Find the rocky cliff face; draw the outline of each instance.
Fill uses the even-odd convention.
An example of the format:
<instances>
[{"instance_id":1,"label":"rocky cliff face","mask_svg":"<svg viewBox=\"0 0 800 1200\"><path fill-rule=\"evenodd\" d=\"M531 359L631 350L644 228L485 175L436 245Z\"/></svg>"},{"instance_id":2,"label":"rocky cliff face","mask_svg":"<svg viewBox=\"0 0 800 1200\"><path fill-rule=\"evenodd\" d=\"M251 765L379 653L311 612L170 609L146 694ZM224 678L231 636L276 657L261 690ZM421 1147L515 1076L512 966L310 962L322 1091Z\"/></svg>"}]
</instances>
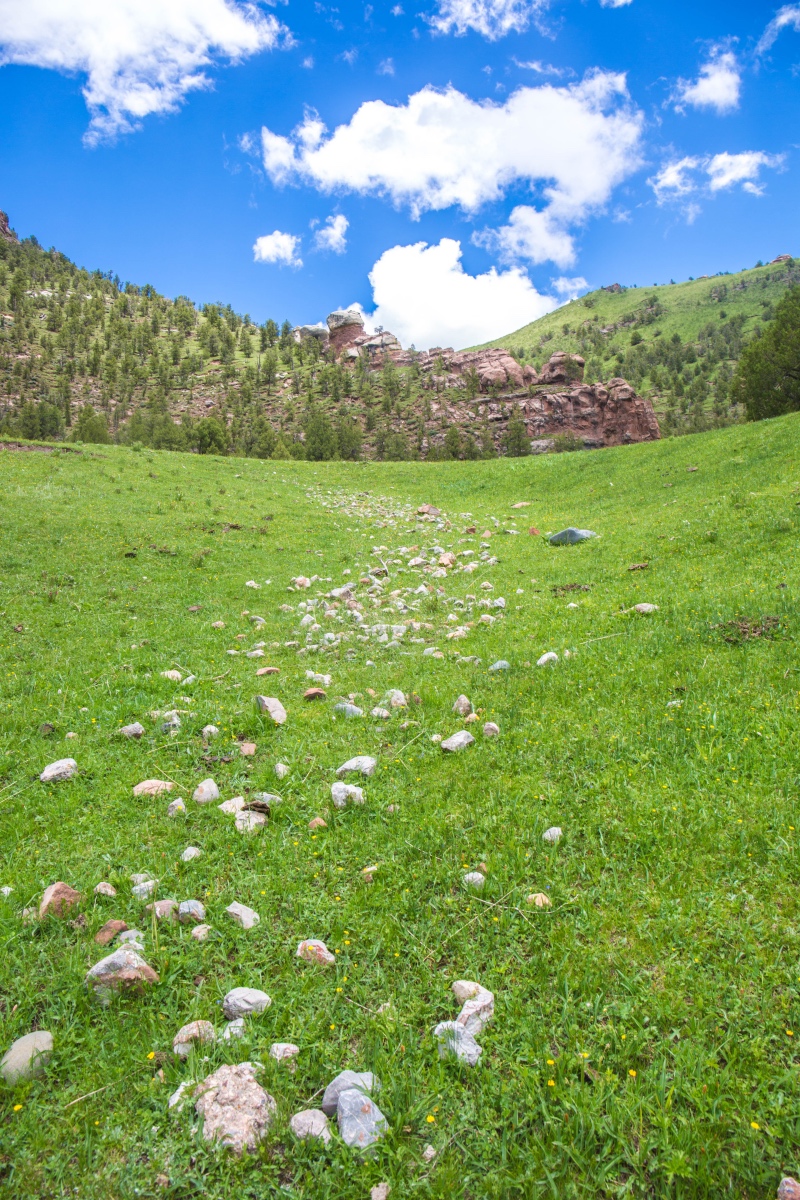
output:
<instances>
[{"instance_id":1,"label":"rocky cliff face","mask_svg":"<svg viewBox=\"0 0 800 1200\"><path fill-rule=\"evenodd\" d=\"M355 309L332 313L327 319L328 346L340 361L347 364L365 353L377 368L389 360L399 367L414 367L420 372L422 388L436 393L463 392L464 400L478 402L477 417L506 425L515 406L525 423L534 451L546 451L554 445L553 438L565 435L583 442L586 449L660 439L660 430L651 404L621 378L590 385L583 383L584 358L560 352L554 353L538 374L531 364L520 365L506 350L498 348L462 352L437 347L423 352L404 351L394 335L382 331L373 335L365 334L363 318ZM470 413L461 400L446 402L446 419L462 424L469 421ZM316 326L297 331L306 336L326 327Z\"/></svg>"},{"instance_id":2,"label":"rocky cliff face","mask_svg":"<svg viewBox=\"0 0 800 1200\"><path fill-rule=\"evenodd\" d=\"M14 231L10 229L8 215L4 212L0 210L0 240L16 244L18 239Z\"/></svg>"}]
</instances>

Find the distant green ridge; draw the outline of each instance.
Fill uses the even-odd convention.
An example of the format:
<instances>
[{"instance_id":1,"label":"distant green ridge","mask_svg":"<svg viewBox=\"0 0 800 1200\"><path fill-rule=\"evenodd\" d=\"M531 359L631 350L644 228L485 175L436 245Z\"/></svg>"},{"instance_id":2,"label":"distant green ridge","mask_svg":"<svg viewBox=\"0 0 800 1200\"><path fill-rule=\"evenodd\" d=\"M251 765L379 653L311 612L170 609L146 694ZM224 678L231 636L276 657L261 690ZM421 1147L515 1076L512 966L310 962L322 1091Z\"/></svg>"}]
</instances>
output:
<instances>
[{"instance_id":1,"label":"distant green ridge","mask_svg":"<svg viewBox=\"0 0 800 1200\"><path fill-rule=\"evenodd\" d=\"M483 345L504 348L538 368L558 349L580 354L586 358L586 379L590 382L621 375L652 400L663 427L681 430L702 424L712 413L723 419L728 409L728 386L744 343L759 333L787 288L800 283L800 259L789 259L730 274L721 274L661 286L600 288L509 334Z\"/></svg>"}]
</instances>

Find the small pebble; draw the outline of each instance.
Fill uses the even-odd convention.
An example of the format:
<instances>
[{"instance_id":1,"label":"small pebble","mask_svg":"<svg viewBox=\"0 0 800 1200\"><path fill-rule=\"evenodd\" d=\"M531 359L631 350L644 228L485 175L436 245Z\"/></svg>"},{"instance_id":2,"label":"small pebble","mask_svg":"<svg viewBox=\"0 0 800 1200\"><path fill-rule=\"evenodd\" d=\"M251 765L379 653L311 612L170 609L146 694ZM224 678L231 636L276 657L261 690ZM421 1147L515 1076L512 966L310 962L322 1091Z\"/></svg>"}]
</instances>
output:
<instances>
[{"instance_id":1,"label":"small pebble","mask_svg":"<svg viewBox=\"0 0 800 1200\"><path fill-rule=\"evenodd\" d=\"M222 1003L223 1015L229 1020L240 1018L263 1012L271 1005L272 1001L268 994L258 989L250 987L236 987L226 994Z\"/></svg>"},{"instance_id":2,"label":"small pebble","mask_svg":"<svg viewBox=\"0 0 800 1200\"><path fill-rule=\"evenodd\" d=\"M320 828L327 828L327 824L322 817L314 817L308 824L308 828L312 830Z\"/></svg>"},{"instance_id":3,"label":"small pebble","mask_svg":"<svg viewBox=\"0 0 800 1200\"><path fill-rule=\"evenodd\" d=\"M125 726L120 729L120 734L130 739L139 739L145 734L145 728L139 722L135 722Z\"/></svg>"},{"instance_id":4,"label":"small pebble","mask_svg":"<svg viewBox=\"0 0 800 1200\"><path fill-rule=\"evenodd\" d=\"M219 735L219 728L212 724L207 724L202 730L202 736L204 740L208 740Z\"/></svg>"},{"instance_id":5,"label":"small pebble","mask_svg":"<svg viewBox=\"0 0 800 1200\"><path fill-rule=\"evenodd\" d=\"M202 851L200 848L193 846L189 846L181 854L181 860L186 863L199 858L202 856Z\"/></svg>"},{"instance_id":6,"label":"small pebble","mask_svg":"<svg viewBox=\"0 0 800 1200\"><path fill-rule=\"evenodd\" d=\"M527 904L541 908L551 906L551 900L545 893L540 892L527 895Z\"/></svg>"},{"instance_id":7,"label":"small pebble","mask_svg":"<svg viewBox=\"0 0 800 1200\"><path fill-rule=\"evenodd\" d=\"M284 778L288 775L290 770L289 766L280 762L275 764L275 774L279 780Z\"/></svg>"},{"instance_id":8,"label":"small pebble","mask_svg":"<svg viewBox=\"0 0 800 1200\"><path fill-rule=\"evenodd\" d=\"M206 914L204 905L198 900L194 899L190 899L181 902L179 906L178 913L179 921L184 924L198 924L203 922Z\"/></svg>"},{"instance_id":9,"label":"small pebble","mask_svg":"<svg viewBox=\"0 0 800 1200\"><path fill-rule=\"evenodd\" d=\"M167 815L171 817L186 813L186 806L182 798L177 798L169 803L167 810Z\"/></svg>"},{"instance_id":10,"label":"small pebble","mask_svg":"<svg viewBox=\"0 0 800 1200\"><path fill-rule=\"evenodd\" d=\"M290 1128L295 1137L300 1140L311 1139L319 1139L326 1145L331 1139L331 1134L328 1123L328 1119L324 1112L318 1109L301 1110L290 1119Z\"/></svg>"},{"instance_id":11,"label":"small pebble","mask_svg":"<svg viewBox=\"0 0 800 1200\"><path fill-rule=\"evenodd\" d=\"M483 727L483 735L487 737L494 737L499 736L500 732L499 726L495 723L490 721L485 723Z\"/></svg>"},{"instance_id":12,"label":"small pebble","mask_svg":"<svg viewBox=\"0 0 800 1200\"><path fill-rule=\"evenodd\" d=\"M474 743L475 739L469 732L463 730L457 732L441 743L442 750L449 752L457 752L469 746Z\"/></svg>"},{"instance_id":13,"label":"small pebble","mask_svg":"<svg viewBox=\"0 0 800 1200\"><path fill-rule=\"evenodd\" d=\"M545 842L549 844L557 844L563 835L561 827L554 826L549 828L543 833L542 837Z\"/></svg>"},{"instance_id":14,"label":"small pebble","mask_svg":"<svg viewBox=\"0 0 800 1200\"><path fill-rule=\"evenodd\" d=\"M316 939L307 939L299 943L296 953L297 957L309 963L329 966L335 964L336 960L323 941Z\"/></svg>"},{"instance_id":15,"label":"small pebble","mask_svg":"<svg viewBox=\"0 0 800 1200\"><path fill-rule=\"evenodd\" d=\"M207 939L211 931L211 926L206 924L201 924L194 927L191 931L191 937L197 941L203 941Z\"/></svg>"},{"instance_id":16,"label":"small pebble","mask_svg":"<svg viewBox=\"0 0 800 1200\"><path fill-rule=\"evenodd\" d=\"M509 670L511 669L511 664L506 660L501 659L489 666L488 671L493 672Z\"/></svg>"},{"instance_id":17,"label":"small pebble","mask_svg":"<svg viewBox=\"0 0 800 1200\"><path fill-rule=\"evenodd\" d=\"M233 902L225 910L228 915L244 929L248 930L252 928L260 922L260 917L258 913L246 906L238 902Z\"/></svg>"},{"instance_id":18,"label":"small pebble","mask_svg":"<svg viewBox=\"0 0 800 1200\"><path fill-rule=\"evenodd\" d=\"M195 1020L182 1027L175 1036L173 1040L173 1050L177 1057L184 1059L188 1058L195 1043L213 1043L216 1039L216 1033L210 1022L203 1020Z\"/></svg>"},{"instance_id":19,"label":"small pebble","mask_svg":"<svg viewBox=\"0 0 800 1200\"><path fill-rule=\"evenodd\" d=\"M218 800L220 795L218 787L214 780L210 778L201 782L195 790L193 794L193 800L200 804L209 803Z\"/></svg>"},{"instance_id":20,"label":"small pebble","mask_svg":"<svg viewBox=\"0 0 800 1200\"><path fill-rule=\"evenodd\" d=\"M543 654L537 661L537 666L544 666L550 663L556 663L558 660L558 655L554 652L550 651Z\"/></svg>"},{"instance_id":21,"label":"small pebble","mask_svg":"<svg viewBox=\"0 0 800 1200\"><path fill-rule=\"evenodd\" d=\"M485 876L479 871L467 872L463 877L463 883L469 890L480 891L483 889L485 882Z\"/></svg>"},{"instance_id":22,"label":"small pebble","mask_svg":"<svg viewBox=\"0 0 800 1200\"><path fill-rule=\"evenodd\" d=\"M117 892L113 885L105 881L101 881L95 886L94 891L95 894L112 898L116 896Z\"/></svg>"}]
</instances>

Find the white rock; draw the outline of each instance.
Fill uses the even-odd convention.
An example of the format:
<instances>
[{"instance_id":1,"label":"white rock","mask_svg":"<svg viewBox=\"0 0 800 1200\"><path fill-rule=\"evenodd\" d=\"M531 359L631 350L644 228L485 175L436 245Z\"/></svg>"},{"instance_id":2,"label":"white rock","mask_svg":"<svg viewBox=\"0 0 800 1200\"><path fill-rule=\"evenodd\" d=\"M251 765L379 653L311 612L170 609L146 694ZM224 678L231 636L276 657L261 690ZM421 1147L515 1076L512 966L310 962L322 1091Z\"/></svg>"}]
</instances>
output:
<instances>
[{"instance_id":1,"label":"white rock","mask_svg":"<svg viewBox=\"0 0 800 1200\"><path fill-rule=\"evenodd\" d=\"M40 781L47 783L50 782L67 780L73 776L78 769L76 760L70 758L64 758L47 765L40 775Z\"/></svg>"},{"instance_id":2,"label":"white rock","mask_svg":"<svg viewBox=\"0 0 800 1200\"><path fill-rule=\"evenodd\" d=\"M192 1090L195 1085L191 1080L186 1080L181 1082L175 1092L169 1097L168 1104L168 1110L180 1113L183 1109L188 1097L186 1093Z\"/></svg>"},{"instance_id":3,"label":"white rock","mask_svg":"<svg viewBox=\"0 0 800 1200\"><path fill-rule=\"evenodd\" d=\"M260 827L267 823L267 818L265 814L255 811L244 810L237 813L235 819L235 827L238 833L253 833Z\"/></svg>"},{"instance_id":4,"label":"white rock","mask_svg":"<svg viewBox=\"0 0 800 1200\"><path fill-rule=\"evenodd\" d=\"M537 661L537 666L544 666L558 661L558 657L557 653L551 651L543 654Z\"/></svg>"},{"instance_id":5,"label":"white rock","mask_svg":"<svg viewBox=\"0 0 800 1200\"><path fill-rule=\"evenodd\" d=\"M0 888L0 893L3 897L8 898L12 893L14 889L10 885L5 885ZM112 885L105 885L109 887ZM97 888L94 890L97 891Z\"/></svg>"},{"instance_id":6,"label":"white rock","mask_svg":"<svg viewBox=\"0 0 800 1200\"><path fill-rule=\"evenodd\" d=\"M347 1069L341 1072L330 1083L325 1090L321 1104L323 1112L328 1116L332 1116L337 1110L339 1096L345 1091L355 1089L360 1091L362 1095L380 1091L380 1084L370 1071L361 1073Z\"/></svg>"},{"instance_id":7,"label":"white rock","mask_svg":"<svg viewBox=\"0 0 800 1200\"><path fill-rule=\"evenodd\" d=\"M336 775L340 778L344 775L351 772L358 772L366 776L370 776L374 774L377 764L377 760L371 756L363 755L359 755L348 760L336 770Z\"/></svg>"},{"instance_id":8,"label":"white rock","mask_svg":"<svg viewBox=\"0 0 800 1200\"><path fill-rule=\"evenodd\" d=\"M140 900L148 900L157 886L157 881L153 880L146 880L142 882L135 884L132 889L133 896Z\"/></svg>"},{"instance_id":9,"label":"white rock","mask_svg":"<svg viewBox=\"0 0 800 1200\"><path fill-rule=\"evenodd\" d=\"M260 922L260 915L250 908L238 902L232 902L225 910L228 915L244 929L248 930L252 928Z\"/></svg>"},{"instance_id":10,"label":"white rock","mask_svg":"<svg viewBox=\"0 0 800 1200\"><path fill-rule=\"evenodd\" d=\"M549 828L543 833L542 837L545 842L549 844L557 844L563 835L561 827L554 826Z\"/></svg>"},{"instance_id":11,"label":"white rock","mask_svg":"<svg viewBox=\"0 0 800 1200\"><path fill-rule=\"evenodd\" d=\"M145 937L145 935L142 931L135 929L126 929L118 934L116 940L119 944L126 945L132 945L142 950Z\"/></svg>"},{"instance_id":12,"label":"white rock","mask_svg":"<svg viewBox=\"0 0 800 1200\"><path fill-rule=\"evenodd\" d=\"M634 610L641 614L647 614L658 611L659 606L651 603L642 602L634 605Z\"/></svg>"},{"instance_id":13,"label":"white rock","mask_svg":"<svg viewBox=\"0 0 800 1200\"><path fill-rule=\"evenodd\" d=\"M227 1022L220 1036L222 1040L229 1041L242 1038L246 1036L246 1024L244 1018L237 1018Z\"/></svg>"},{"instance_id":14,"label":"white rock","mask_svg":"<svg viewBox=\"0 0 800 1200\"><path fill-rule=\"evenodd\" d=\"M331 787L331 794L334 806L341 809L345 807L348 801L357 804L361 804L365 803L363 789L357 786L336 781Z\"/></svg>"},{"instance_id":15,"label":"white rock","mask_svg":"<svg viewBox=\"0 0 800 1200\"><path fill-rule=\"evenodd\" d=\"M0 1075L7 1084L12 1086L20 1082L42 1075L50 1059L53 1048L53 1036L49 1031L37 1030L24 1035L12 1043L0 1062Z\"/></svg>"},{"instance_id":16,"label":"white rock","mask_svg":"<svg viewBox=\"0 0 800 1200\"><path fill-rule=\"evenodd\" d=\"M209 803L218 800L220 795L218 787L213 779L209 778L200 783L193 793L193 800L200 804Z\"/></svg>"},{"instance_id":17,"label":"white rock","mask_svg":"<svg viewBox=\"0 0 800 1200\"><path fill-rule=\"evenodd\" d=\"M201 1020L196 1020L185 1025L178 1031L173 1040L173 1051L177 1057L184 1059L188 1058L195 1043L212 1043L217 1039L214 1028L209 1021Z\"/></svg>"},{"instance_id":18,"label":"white rock","mask_svg":"<svg viewBox=\"0 0 800 1200\"><path fill-rule=\"evenodd\" d=\"M300 1054L300 1048L295 1044L283 1042L276 1042L271 1045L269 1049L269 1056L278 1062L291 1060Z\"/></svg>"},{"instance_id":19,"label":"white rock","mask_svg":"<svg viewBox=\"0 0 800 1200\"><path fill-rule=\"evenodd\" d=\"M189 846L181 853L181 860L186 863L202 857L202 851L200 848L193 846Z\"/></svg>"},{"instance_id":20,"label":"white rock","mask_svg":"<svg viewBox=\"0 0 800 1200\"><path fill-rule=\"evenodd\" d=\"M166 670L161 672L161 676L166 679L173 682L180 683L182 679L182 674L178 671L173 669L171 670Z\"/></svg>"},{"instance_id":21,"label":"white rock","mask_svg":"<svg viewBox=\"0 0 800 1200\"><path fill-rule=\"evenodd\" d=\"M371 710L370 715L375 718L385 720L391 718L391 712L384 708L377 706Z\"/></svg>"},{"instance_id":22,"label":"white rock","mask_svg":"<svg viewBox=\"0 0 800 1200\"><path fill-rule=\"evenodd\" d=\"M473 1037L477 1037L483 1029L491 1020L494 1014L494 995L489 990L474 982L461 980L454 983L452 989L457 998L462 1002L462 1008L456 1020L457 1024L465 1028Z\"/></svg>"},{"instance_id":23,"label":"white rock","mask_svg":"<svg viewBox=\"0 0 800 1200\"><path fill-rule=\"evenodd\" d=\"M133 788L133 796L148 795L157 795L163 792L172 790L175 785L170 781L152 779L142 781Z\"/></svg>"},{"instance_id":24,"label":"white rock","mask_svg":"<svg viewBox=\"0 0 800 1200\"><path fill-rule=\"evenodd\" d=\"M224 998L222 1005L223 1015L229 1020L241 1018L265 1011L272 1003L271 998L264 992L258 989L249 987L237 987L228 992Z\"/></svg>"},{"instance_id":25,"label":"white rock","mask_svg":"<svg viewBox=\"0 0 800 1200\"><path fill-rule=\"evenodd\" d=\"M461 730L456 733L441 743L442 750L450 752L460 751L474 743L475 739L468 731Z\"/></svg>"},{"instance_id":26,"label":"white rock","mask_svg":"<svg viewBox=\"0 0 800 1200\"><path fill-rule=\"evenodd\" d=\"M247 1062L234 1065L223 1065L197 1087L196 1112L204 1118L203 1135L207 1141L217 1140L240 1156L244 1149L254 1152L269 1126L277 1107L275 1100L256 1082L256 1065Z\"/></svg>"},{"instance_id":27,"label":"white rock","mask_svg":"<svg viewBox=\"0 0 800 1200\"><path fill-rule=\"evenodd\" d=\"M285 723L287 719L287 714L285 709L281 702L275 698L258 695L255 700L259 710L269 715L273 722L277 725L281 725Z\"/></svg>"},{"instance_id":28,"label":"white rock","mask_svg":"<svg viewBox=\"0 0 800 1200\"><path fill-rule=\"evenodd\" d=\"M169 803L167 810L167 815L171 817L186 813L186 805L182 798L177 798Z\"/></svg>"},{"instance_id":29,"label":"white rock","mask_svg":"<svg viewBox=\"0 0 800 1200\"><path fill-rule=\"evenodd\" d=\"M423 1162L430 1163L436 1159L438 1153L436 1150L431 1144L426 1144L422 1153Z\"/></svg>"},{"instance_id":30,"label":"white rock","mask_svg":"<svg viewBox=\"0 0 800 1200\"><path fill-rule=\"evenodd\" d=\"M500 732L499 726L494 722L486 722L483 727L483 733L485 737L495 737L499 736Z\"/></svg>"},{"instance_id":31,"label":"white rock","mask_svg":"<svg viewBox=\"0 0 800 1200\"><path fill-rule=\"evenodd\" d=\"M363 716L363 711L360 707L348 702L343 702L334 705L333 711L344 716L347 720Z\"/></svg>"},{"instance_id":32,"label":"white rock","mask_svg":"<svg viewBox=\"0 0 800 1200\"><path fill-rule=\"evenodd\" d=\"M244 808L246 803L243 797L237 796L225 801L218 805L219 810L228 815L232 815L241 812Z\"/></svg>"},{"instance_id":33,"label":"white rock","mask_svg":"<svg viewBox=\"0 0 800 1200\"><path fill-rule=\"evenodd\" d=\"M285 764L279 762L275 764L275 774L279 780L285 778L289 774L290 768Z\"/></svg>"},{"instance_id":34,"label":"white rock","mask_svg":"<svg viewBox=\"0 0 800 1200\"><path fill-rule=\"evenodd\" d=\"M483 889L485 882L485 876L479 871L472 871L464 874L463 879L464 886L469 890L480 891Z\"/></svg>"},{"instance_id":35,"label":"white rock","mask_svg":"<svg viewBox=\"0 0 800 1200\"><path fill-rule=\"evenodd\" d=\"M208 724L202 728L202 736L204 740L209 740L219 735L219 728L212 724Z\"/></svg>"},{"instance_id":36,"label":"white rock","mask_svg":"<svg viewBox=\"0 0 800 1200\"><path fill-rule=\"evenodd\" d=\"M335 957L328 949L323 941L316 939L306 939L299 943L296 953L297 957L309 963L323 965L334 965L336 961Z\"/></svg>"},{"instance_id":37,"label":"white rock","mask_svg":"<svg viewBox=\"0 0 800 1200\"><path fill-rule=\"evenodd\" d=\"M105 881L101 881L95 886L94 891L95 894L110 897L112 898L116 896L117 892L113 885Z\"/></svg>"},{"instance_id":38,"label":"white rock","mask_svg":"<svg viewBox=\"0 0 800 1200\"><path fill-rule=\"evenodd\" d=\"M452 706L452 711L463 717L472 713L473 709L472 703L466 695L460 694Z\"/></svg>"},{"instance_id":39,"label":"white rock","mask_svg":"<svg viewBox=\"0 0 800 1200\"><path fill-rule=\"evenodd\" d=\"M211 931L211 927L207 924L201 924L194 927L191 931L192 938L197 941L206 941Z\"/></svg>"},{"instance_id":40,"label":"white rock","mask_svg":"<svg viewBox=\"0 0 800 1200\"><path fill-rule=\"evenodd\" d=\"M199 924L204 921L206 914L204 905L198 900L194 899L190 899L181 902L178 909L178 913L179 921L184 924Z\"/></svg>"},{"instance_id":41,"label":"white rock","mask_svg":"<svg viewBox=\"0 0 800 1200\"><path fill-rule=\"evenodd\" d=\"M472 1067L477 1064L482 1053L482 1049L471 1034L462 1026L453 1021L439 1023L434 1030L434 1035L439 1043L439 1058L444 1059L452 1056Z\"/></svg>"}]
</instances>

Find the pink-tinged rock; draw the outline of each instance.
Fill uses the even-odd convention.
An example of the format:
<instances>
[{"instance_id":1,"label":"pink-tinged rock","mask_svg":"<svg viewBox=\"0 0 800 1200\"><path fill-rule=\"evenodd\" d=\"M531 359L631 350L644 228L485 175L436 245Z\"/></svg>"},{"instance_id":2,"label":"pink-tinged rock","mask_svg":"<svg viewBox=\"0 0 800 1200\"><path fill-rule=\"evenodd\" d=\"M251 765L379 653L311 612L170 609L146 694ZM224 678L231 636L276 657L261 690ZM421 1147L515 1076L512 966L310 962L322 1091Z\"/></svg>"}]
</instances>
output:
<instances>
[{"instance_id":1,"label":"pink-tinged rock","mask_svg":"<svg viewBox=\"0 0 800 1200\"><path fill-rule=\"evenodd\" d=\"M308 1109L294 1114L290 1120L290 1128L295 1137L299 1140L312 1139L320 1139L326 1145L331 1139L331 1133L328 1124L328 1119L324 1112L318 1109Z\"/></svg>"},{"instance_id":2,"label":"pink-tinged rock","mask_svg":"<svg viewBox=\"0 0 800 1200\"><path fill-rule=\"evenodd\" d=\"M452 989L457 999L462 1002L462 1008L455 1022L461 1026L474 1037L478 1036L494 1015L494 994L475 982L462 980L454 982Z\"/></svg>"},{"instance_id":3,"label":"pink-tinged rock","mask_svg":"<svg viewBox=\"0 0 800 1200\"><path fill-rule=\"evenodd\" d=\"M148 795L155 795L172 790L175 785L170 781L166 781L154 779L148 779L137 784L133 789L133 796Z\"/></svg>"},{"instance_id":4,"label":"pink-tinged rock","mask_svg":"<svg viewBox=\"0 0 800 1200\"><path fill-rule=\"evenodd\" d=\"M113 940L118 934L126 931L128 927L125 921L117 919L109 919L96 934L94 940L99 945L104 946Z\"/></svg>"},{"instance_id":5,"label":"pink-tinged rock","mask_svg":"<svg viewBox=\"0 0 800 1200\"><path fill-rule=\"evenodd\" d=\"M239 747L241 756L251 757L255 755L257 750L256 744L251 742L242 742Z\"/></svg>"},{"instance_id":6,"label":"pink-tinged rock","mask_svg":"<svg viewBox=\"0 0 800 1200\"><path fill-rule=\"evenodd\" d=\"M275 1100L257 1082L255 1065L247 1062L234 1065L223 1065L199 1085L195 1109L203 1119L203 1137L210 1142L216 1140L240 1156L245 1149L253 1153L269 1127L277 1107Z\"/></svg>"},{"instance_id":7,"label":"pink-tinged rock","mask_svg":"<svg viewBox=\"0 0 800 1200\"><path fill-rule=\"evenodd\" d=\"M95 895L100 895L112 898L116 896L117 892L113 885L105 881L101 881L95 886L94 891Z\"/></svg>"},{"instance_id":8,"label":"pink-tinged rock","mask_svg":"<svg viewBox=\"0 0 800 1200\"><path fill-rule=\"evenodd\" d=\"M130 739L139 739L145 734L145 729L138 721L121 728L119 732L123 736Z\"/></svg>"},{"instance_id":9,"label":"pink-tinged rock","mask_svg":"<svg viewBox=\"0 0 800 1200\"><path fill-rule=\"evenodd\" d=\"M259 914L247 906L237 902L232 902L225 910L228 915L246 931L254 927L260 922L260 918Z\"/></svg>"},{"instance_id":10,"label":"pink-tinged rock","mask_svg":"<svg viewBox=\"0 0 800 1200\"><path fill-rule=\"evenodd\" d=\"M216 1039L214 1027L210 1022L203 1020L195 1020L182 1027L175 1036L173 1043L173 1050L178 1058L187 1059L195 1043L213 1043Z\"/></svg>"},{"instance_id":11,"label":"pink-tinged rock","mask_svg":"<svg viewBox=\"0 0 800 1200\"><path fill-rule=\"evenodd\" d=\"M86 983L93 988L97 997L107 1003L112 992L125 991L142 991L145 987L159 982L159 976L133 946L123 945L93 966L86 975Z\"/></svg>"},{"instance_id":12,"label":"pink-tinged rock","mask_svg":"<svg viewBox=\"0 0 800 1200\"><path fill-rule=\"evenodd\" d=\"M287 719L287 714L285 708L278 699L259 695L255 699L260 712L267 713L276 725L281 725L285 723Z\"/></svg>"},{"instance_id":13,"label":"pink-tinged rock","mask_svg":"<svg viewBox=\"0 0 800 1200\"><path fill-rule=\"evenodd\" d=\"M473 708L472 703L466 695L462 694L457 697L452 707L452 711L460 716L465 717L472 714Z\"/></svg>"},{"instance_id":14,"label":"pink-tinged rock","mask_svg":"<svg viewBox=\"0 0 800 1200\"><path fill-rule=\"evenodd\" d=\"M209 778L200 783L193 793L193 800L200 804L209 803L219 799L220 793L217 785L213 779Z\"/></svg>"},{"instance_id":15,"label":"pink-tinged rock","mask_svg":"<svg viewBox=\"0 0 800 1200\"><path fill-rule=\"evenodd\" d=\"M297 957L309 963L328 966L335 964L336 960L323 941L315 939L307 939L299 943L296 953Z\"/></svg>"},{"instance_id":16,"label":"pink-tinged rock","mask_svg":"<svg viewBox=\"0 0 800 1200\"><path fill-rule=\"evenodd\" d=\"M153 912L157 920L162 921L173 921L177 919L177 903L174 899L166 898L154 902L146 906L145 911Z\"/></svg>"},{"instance_id":17,"label":"pink-tinged rock","mask_svg":"<svg viewBox=\"0 0 800 1200\"><path fill-rule=\"evenodd\" d=\"M300 1053L300 1049L297 1045L290 1043L278 1042L272 1044L269 1049L269 1056L278 1062L289 1061L295 1058ZM292 1067L295 1064L291 1063Z\"/></svg>"},{"instance_id":18,"label":"pink-tinged rock","mask_svg":"<svg viewBox=\"0 0 800 1200\"><path fill-rule=\"evenodd\" d=\"M48 915L52 915L60 917L67 915L72 908L80 904L83 898L80 893L65 883L59 881L48 886L42 896L39 907L39 918L41 919Z\"/></svg>"},{"instance_id":19,"label":"pink-tinged rock","mask_svg":"<svg viewBox=\"0 0 800 1200\"><path fill-rule=\"evenodd\" d=\"M535 906L539 908L551 907L551 899L544 893L538 892L540 893L533 893L528 895L526 899L527 904Z\"/></svg>"},{"instance_id":20,"label":"pink-tinged rock","mask_svg":"<svg viewBox=\"0 0 800 1200\"><path fill-rule=\"evenodd\" d=\"M45 783L66 780L72 777L76 772L78 768L75 760L71 758L65 758L54 762L46 766L40 775L40 781Z\"/></svg>"},{"instance_id":21,"label":"pink-tinged rock","mask_svg":"<svg viewBox=\"0 0 800 1200\"><path fill-rule=\"evenodd\" d=\"M777 1200L800 1200L800 1184L792 1177L784 1177L780 1183L777 1192Z\"/></svg>"},{"instance_id":22,"label":"pink-tinged rock","mask_svg":"<svg viewBox=\"0 0 800 1200\"><path fill-rule=\"evenodd\" d=\"M441 743L441 747L443 751L452 752L457 752L473 744L475 740L473 736L466 731L459 731Z\"/></svg>"}]
</instances>

